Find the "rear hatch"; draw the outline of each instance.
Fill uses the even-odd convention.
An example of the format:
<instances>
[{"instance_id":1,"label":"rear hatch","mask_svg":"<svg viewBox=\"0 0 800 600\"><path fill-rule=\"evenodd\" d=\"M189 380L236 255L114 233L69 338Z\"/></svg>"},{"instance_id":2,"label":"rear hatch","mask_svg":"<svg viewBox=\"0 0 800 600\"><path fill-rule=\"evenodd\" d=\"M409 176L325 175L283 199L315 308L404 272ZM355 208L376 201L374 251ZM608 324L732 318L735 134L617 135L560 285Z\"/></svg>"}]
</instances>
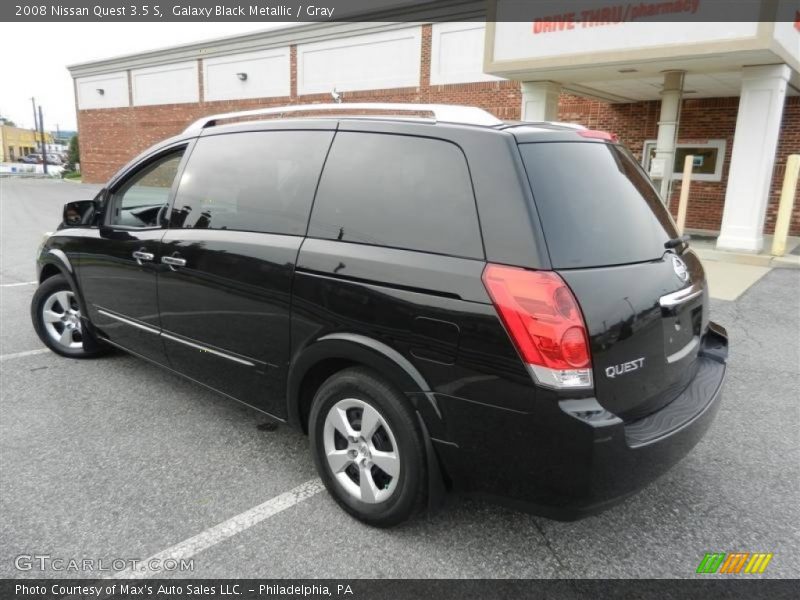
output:
<instances>
[{"instance_id":1,"label":"rear hatch","mask_svg":"<svg viewBox=\"0 0 800 600\"><path fill-rule=\"evenodd\" d=\"M648 177L626 149L616 144L588 140L527 143L519 144L553 267L571 288L583 312L589 338L597 400L604 408L628 421L644 417L669 403L689 384L696 371L700 339L707 326L708 300L703 270L697 257L682 244L668 250L664 244L679 234Z\"/></svg>"}]
</instances>

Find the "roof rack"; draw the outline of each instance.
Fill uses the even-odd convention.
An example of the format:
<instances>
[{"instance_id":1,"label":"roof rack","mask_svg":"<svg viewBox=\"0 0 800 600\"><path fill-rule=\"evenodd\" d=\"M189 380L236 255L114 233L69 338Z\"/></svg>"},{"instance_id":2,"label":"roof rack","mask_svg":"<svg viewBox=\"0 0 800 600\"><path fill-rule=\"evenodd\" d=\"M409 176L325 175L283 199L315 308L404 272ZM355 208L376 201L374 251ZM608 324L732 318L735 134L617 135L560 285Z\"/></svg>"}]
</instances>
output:
<instances>
[{"instance_id":1,"label":"roof rack","mask_svg":"<svg viewBox=\"0 0 800 600\"><path fill-rule=\"evenodd\" d=\"M392 103L331 103L327 104L315 104L293 105L217 114L201 118L190 125L185 129L184 134L199 134L203 129L215 125L218 121L232 119L271 115L281 115L301 112L322 111L352 112L369 110L376 111L432 113L436 122L443 122L474 125L488 127L499 126L504 123L484 110L476 107L453 105L430 104ZM365 115L353 115L356 117Z\"/></svg>"},{"instance_id":2,"label":"roof rack","mask_svg":"<svg viewBox=\"0 0 800 600\"><path fill-rule=\"evenodd\" d=\"M559 127L577 130L584 130L588 128L578 123L576 123L553 121L520 121L518 122L506 123L503 129L506 129L518 127L528 127L540 125Z\"/></svg>"}]
</instances>

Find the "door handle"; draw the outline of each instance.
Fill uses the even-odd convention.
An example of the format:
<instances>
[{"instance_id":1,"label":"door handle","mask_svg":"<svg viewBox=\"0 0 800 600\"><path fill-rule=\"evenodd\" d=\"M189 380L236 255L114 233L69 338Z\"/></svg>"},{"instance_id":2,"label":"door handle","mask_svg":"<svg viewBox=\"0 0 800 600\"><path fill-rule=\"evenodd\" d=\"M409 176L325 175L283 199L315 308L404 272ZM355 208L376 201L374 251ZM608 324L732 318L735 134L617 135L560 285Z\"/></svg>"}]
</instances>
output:
<instances>
[{"instance_id":1,"label":"door handle","mask_svg":"<svg viewBox=\"0 0 800 600\"><path fill-rule=\"evenodd\" d=\"M142 251L135 251L131 254L136 261L138 265L142 265L142 261L152 261L154 258L154 254Z\"/></svg>"},{"instance_id":2,"label":"door handle","mask_svg":"<svg viewBox=\"0 0 800 600\"><path fill-rule=\"evenodd\" d=\"M186 266L186 261L185 259L172 256L161 256L161 262L170 266L174 270L175 267L182 267Z\"/></svg>"}]
</instances>

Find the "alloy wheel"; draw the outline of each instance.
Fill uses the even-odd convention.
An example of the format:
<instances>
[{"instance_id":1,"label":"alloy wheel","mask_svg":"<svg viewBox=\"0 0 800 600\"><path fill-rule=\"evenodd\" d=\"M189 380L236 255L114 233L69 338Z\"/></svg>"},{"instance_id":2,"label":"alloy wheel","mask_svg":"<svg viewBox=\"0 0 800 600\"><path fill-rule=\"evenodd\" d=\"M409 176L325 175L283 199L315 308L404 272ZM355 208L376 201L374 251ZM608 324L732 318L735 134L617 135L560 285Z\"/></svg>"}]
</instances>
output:
<instances>
[{"instance_id":1,"label":"alloy wheel","mask_svg":"<svg viewBox=\"0 0 800 600\"><path fill-rule=\"evenodd\" d=\"M397 487L401 467L399 451L394 435L386 420L374 407L359 399L346 398L333 405L326 416L323 435L324 450L329 468L341 486L353 497L365 503L374 504L385 502L392 496Z\"/></svg>"},{"instance_id":2,"label":"alloy wheel","mask_svg":"<svg viewBox=\"0 0 800 600\"><path fill-rule=\"evenodd\" d=\"M42 305L41 319L48 336L60 347L71 350L82 348L83 344L81 317L80 311L74 293L69 290L59 290L50 295Z\"/></svg>"}]
</instances>

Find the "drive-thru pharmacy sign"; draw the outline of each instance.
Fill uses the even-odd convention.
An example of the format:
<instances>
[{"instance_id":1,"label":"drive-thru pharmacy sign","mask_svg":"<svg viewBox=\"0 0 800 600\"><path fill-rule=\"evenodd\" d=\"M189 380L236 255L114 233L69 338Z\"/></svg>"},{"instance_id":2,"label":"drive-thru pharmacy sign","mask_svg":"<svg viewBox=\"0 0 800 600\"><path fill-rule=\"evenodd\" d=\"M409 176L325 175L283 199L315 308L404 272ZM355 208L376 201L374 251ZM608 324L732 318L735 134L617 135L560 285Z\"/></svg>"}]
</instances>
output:
<instances>
[{"instance_id":1,"label":"drive-thru pharmacy sign","mask_svg":"<svg viewBox=\"0 0 800 600\"><path fill-rule=\"evenodd\" d=\"M562 12L533 19L533 34L547 33L591 27L606 26L648 18L684 16L697 14L701 4L702 0L680 0L676 1L662 1L604 5L588 7L582 10Z\"/></svg>"},{"instance_id":2,"label":"drive-thru pharmacy sign","mask_svg":"<svg viewBox=\"0 0 800 600\"><path fill-rule=\"evenodd\" d=\"M708 73L740 70L743 65L784 63L796 70L800 69L798 57L800 14L793 1L724 3L736 11L736 20L719 20L720 2L715 0L695 0L620 2L599 3L588 0L561 3L543 0L530 7L531 19L523 21L504 18L504 14L513 16L520 0L496 0L493 19L486 24L484 71L489 74L524 81L556 81L563 84L613 78L619 73L636 73L640 76L656 75L671 69ZM764 11L772 7L774 21L764 20Z\"/></svg>"}]
</instances>

